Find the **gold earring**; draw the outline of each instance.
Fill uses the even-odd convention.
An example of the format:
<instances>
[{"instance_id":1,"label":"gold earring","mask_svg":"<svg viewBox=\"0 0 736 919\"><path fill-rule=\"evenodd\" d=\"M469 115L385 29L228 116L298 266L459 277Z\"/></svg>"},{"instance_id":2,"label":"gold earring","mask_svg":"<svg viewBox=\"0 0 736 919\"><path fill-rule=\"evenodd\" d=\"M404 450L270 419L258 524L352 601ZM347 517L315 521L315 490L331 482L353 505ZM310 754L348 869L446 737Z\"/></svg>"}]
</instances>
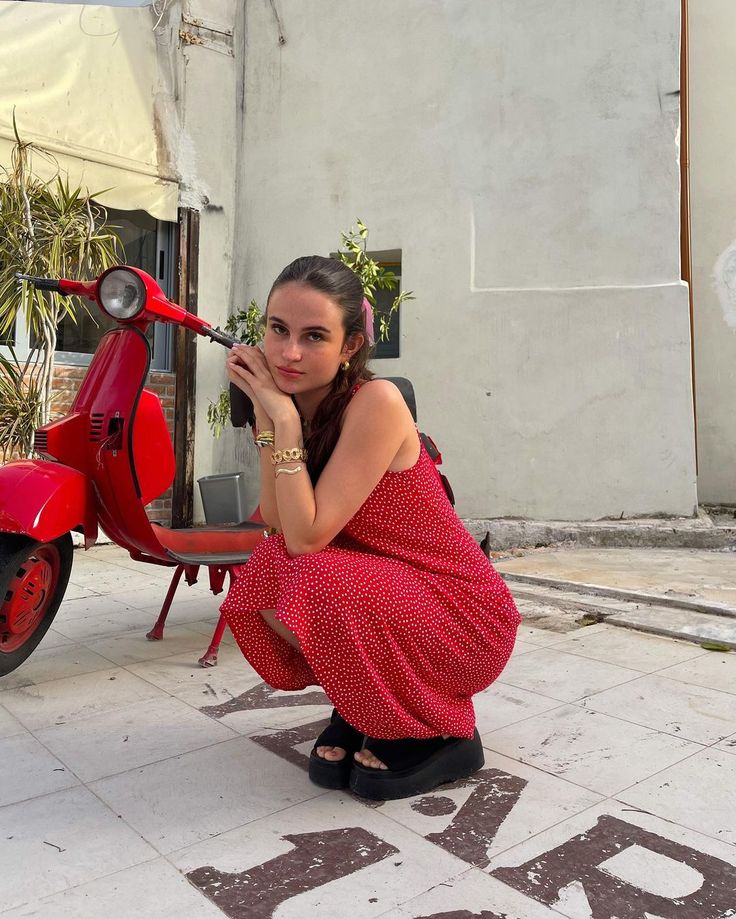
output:
<instances>
[{"instance_id":1,"label":"gold earring","mask_svg":"<svg viewBox=\"0 0 736 919\"><path fill-rule=\"evenodd\" d=\"M348 370L350 366L350 361L346 360L341 364L343 371L347 371Z\"/></svg>"}]
</instances>

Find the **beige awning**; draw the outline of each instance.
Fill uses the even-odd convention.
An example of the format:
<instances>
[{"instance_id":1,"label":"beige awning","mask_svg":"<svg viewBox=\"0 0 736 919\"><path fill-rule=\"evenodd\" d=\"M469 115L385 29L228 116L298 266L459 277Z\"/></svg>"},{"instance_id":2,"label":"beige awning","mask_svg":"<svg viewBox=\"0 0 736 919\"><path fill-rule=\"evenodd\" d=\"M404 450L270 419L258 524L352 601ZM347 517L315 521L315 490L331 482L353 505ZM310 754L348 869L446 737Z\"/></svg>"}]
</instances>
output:
<instances>
[{"instance_id":1,"label":"beige awning","mask_svg":"<svg viewBox=\"0 0 736 919\"><path fill-rule=\"evenodd\" d=\"M141 209L164 221L177 220L178 188L164 131L174 107L169 94L163 90L150 9L17 2L13 0L0 0L0 166L9 167L14 136L12 127L13 107L20 137L39 146L33 158L34 171L43 179L66 173L72 186L81 185L107 206L128 210Z\"/></svg>"}]
</instances>

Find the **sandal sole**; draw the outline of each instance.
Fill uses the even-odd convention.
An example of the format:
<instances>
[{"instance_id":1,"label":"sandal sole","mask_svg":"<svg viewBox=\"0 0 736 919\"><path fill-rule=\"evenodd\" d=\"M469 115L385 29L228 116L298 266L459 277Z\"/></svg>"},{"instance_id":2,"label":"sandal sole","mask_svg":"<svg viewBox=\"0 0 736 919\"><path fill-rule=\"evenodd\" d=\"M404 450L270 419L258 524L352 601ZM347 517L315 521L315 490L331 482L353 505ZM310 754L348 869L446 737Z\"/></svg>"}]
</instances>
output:
<instances>
[{"instance_id":1,"label":"sandal sole","mask_svg":"<svg viewBox=\"0 0 736 919\"><path fill-rule=\"evenodd\" d=\"M335 790L348 788L352 769L351 754L348 752L343 760L331 762L312 752L310 756L308 773L310 781L321 787Z\"/></svg>"},{"instance_id":2,"label":"sandal sole","mask_svg":"<svg viewBox=\"0 0 736 919\"><path fill-rule=\"evenodd\" d=\"M361 748L364 736L342 719L334 708L330 720L330 725L320 734L310 755L308 772L310 780L315 784L324 788L337 790L347 788L353 763L353 752ZM338 746L346 749L346 755L341 761L329 761L317 754L317 749L319 745L330 746Z\"/></svg>"},{"instance_id":3,"label":"sandal sole","mask_svg":"<svg viewBox=\"0 0 736 919\"><path fill-rule=\"evenodd\" d=\"M349 787L358 796L372 800L390 800L409 797L431 791L439 785L465 778L482 768L485 762L483 749L477 730L473 739L461 739L433 754L415 768L398 772L370 769L354 764L349 777Z\"/></svg>"}]
</instances>

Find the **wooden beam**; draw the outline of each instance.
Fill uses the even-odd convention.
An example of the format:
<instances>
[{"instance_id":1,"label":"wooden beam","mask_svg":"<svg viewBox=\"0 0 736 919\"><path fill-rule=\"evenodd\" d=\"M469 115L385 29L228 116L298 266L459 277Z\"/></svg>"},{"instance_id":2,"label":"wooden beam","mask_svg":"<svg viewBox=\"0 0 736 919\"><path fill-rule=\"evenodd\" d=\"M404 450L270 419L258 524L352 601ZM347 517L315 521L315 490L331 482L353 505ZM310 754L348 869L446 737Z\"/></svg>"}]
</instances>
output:
<instances>
[{"instance_id":1,"label":"wooden beam","mask_svg":"<svg viewBox=\"0 0 736 919\"><path fill-rule=\"evenodd\" d=\"M197 336L178 326L175 337L175 356L174 367L176 378L174 447L176 464L176 476L173 488L172 503L172 528L190 527L193 522L194 478L194 437ZM178 280L178 303L191 313L197 314L198 300L199 212L188 208L179 208Z\"/></svg>"}]
</instances>

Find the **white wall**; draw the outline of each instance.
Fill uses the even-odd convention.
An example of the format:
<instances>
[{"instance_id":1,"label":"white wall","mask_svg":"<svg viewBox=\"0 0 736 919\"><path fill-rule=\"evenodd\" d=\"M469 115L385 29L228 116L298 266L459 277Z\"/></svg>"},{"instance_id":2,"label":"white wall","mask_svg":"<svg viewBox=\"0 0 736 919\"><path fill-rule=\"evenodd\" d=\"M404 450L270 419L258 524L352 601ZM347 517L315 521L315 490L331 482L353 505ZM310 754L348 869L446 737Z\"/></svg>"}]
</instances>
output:
<instances>
[{"instance_id":1,"label":"white wall","mask_svg":"<svg viewBox=\"0 0 736 919\"><path fill-rule=\"evenodd\" d=\"M689 0L690 170L693 305L700 501L736 505L736 247L736 171L733 164L736 145L736 123L733 117L733 101L736 95L736 7L732 0Z\"/></svg>"},{"instance_id":2,"label":"white wall","mask_svg":"<svg viewBox=\"0 0 736 919\"><path fill-rule=\"evenodd\" d=\"M403 250L404 286L416 292L402 315L401 359L375 363L379 373L408 375L417 389L421 425L439 441L462 515L573 519L625 514L692 514L696 501L694 468L687 289L679 282L678 75L679 0L534 0L343 2L281 0L277 5L287 43L281 46L269 0L249 0L246 6L245 110L235 242L236 299L264 298L275 274L298 254L333 252L339 231L360 216L371 228L371 248Z\"/></svg>"}]
</instances>

